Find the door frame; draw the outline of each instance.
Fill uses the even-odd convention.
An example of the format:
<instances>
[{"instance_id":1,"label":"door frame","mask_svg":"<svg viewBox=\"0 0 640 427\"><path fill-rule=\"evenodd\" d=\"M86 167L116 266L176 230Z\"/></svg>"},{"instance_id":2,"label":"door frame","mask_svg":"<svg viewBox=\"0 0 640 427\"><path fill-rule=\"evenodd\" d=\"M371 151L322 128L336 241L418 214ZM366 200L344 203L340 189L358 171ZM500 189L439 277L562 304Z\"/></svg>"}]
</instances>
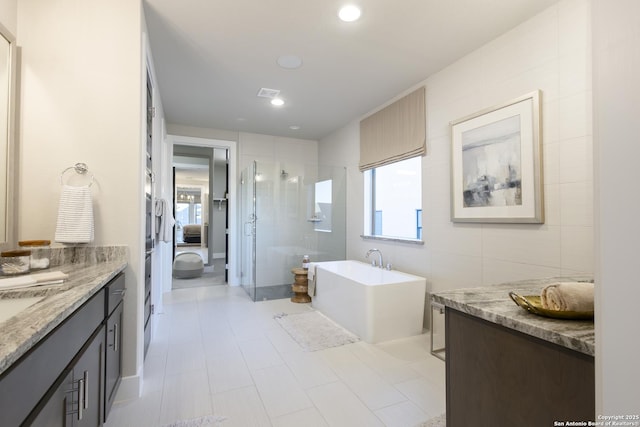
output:
<instances>
[{"instance_id":1,"label":"door frame","mask_svg":"<svg viewBox=\"0 0 640 427\"><path fill-rule=\"evenodd\" d=\"M199 147L227 149L229 158L227 171L229 175L227 182L228 187L227 212L228 228L227 266L227 284L234 286L239 286L239 270L237 262L238 258L237 215L237 162L238 156L237 141L167 134L168 152L173 153L173 145L179 145ZM165 175L170 182L166 183L168 188L174 188L172 168L173 155L167 156L166 163L162 166L166 171ZM173 260L165 260L165 262L171 263ZM171 289L171 282L168 287L167 291Z\"/></svg>"}]
</instances>

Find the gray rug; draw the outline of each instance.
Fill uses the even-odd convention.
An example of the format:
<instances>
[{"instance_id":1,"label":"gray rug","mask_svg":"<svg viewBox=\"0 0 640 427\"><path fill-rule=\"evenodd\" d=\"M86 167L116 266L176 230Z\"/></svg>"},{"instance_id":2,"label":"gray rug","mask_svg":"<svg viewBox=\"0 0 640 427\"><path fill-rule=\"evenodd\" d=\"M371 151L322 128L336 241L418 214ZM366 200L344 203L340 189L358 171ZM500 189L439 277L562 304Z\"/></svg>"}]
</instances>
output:
<instances>
[{"instance_id":1,"label":"gray rug","mask_svg":"<svg viewBox=\"0 0 640 427\"><path fill-rule=\"evenodd\" d=\"M307 312L287 315L285 313L273 316L283 329L288 332L293 339L306 351L316 351L339 346L359 341L359 338L316 310Z\"/></svg>"},{"instance_id":2,"label":"gray rug","mask_svg":"<svg viewBox=\"0 0 640 427\"><path fill-rule=\"evenodd\" d=\"M203 417L192 419L176 421L172 423L164 425L163 427L222 427L222 422L228 418L221 416L215 416L211 415Z\"/></svg>"}]
</instances>

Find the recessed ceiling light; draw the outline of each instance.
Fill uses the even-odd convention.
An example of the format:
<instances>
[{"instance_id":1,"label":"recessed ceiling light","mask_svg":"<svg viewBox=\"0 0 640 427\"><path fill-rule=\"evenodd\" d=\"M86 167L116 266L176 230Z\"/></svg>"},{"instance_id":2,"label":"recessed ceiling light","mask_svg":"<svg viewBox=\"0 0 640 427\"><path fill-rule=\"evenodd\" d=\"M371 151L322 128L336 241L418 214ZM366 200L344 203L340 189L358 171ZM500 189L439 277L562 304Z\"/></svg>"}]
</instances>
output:
<instances>
[{"instance_id":1,"label":"recessed ceiling light","mask_svg":"<svg viewBox=\"0 0 640 427\"><path fill-rule=\"evenodd\" d=\"M272 105L276 106L280 106L284 105L284 100L283 100L279 98L275 98L270 101Z\"/></svg>"},{"instance_id":2,"label":"recessed ceiling light","mask_svg":"<svg viewBox=\"0 0 640 427\"><path fill-rule=\"evenodd\" d=\"M301 127L297 125L291 125L290 127L289 125L289 129L294 130L299 130Z\"/></svg>"},{"instance_id":3,"label":"recessed ceiling light","mask_svg":"<svg viewBox=\"0 0 640 427\"><path fill-rule=\"evenodd\" d=\"M359 19L361 15L361 10L357 6L351 5L346 5L339 10L338 15L341 20L347 22L351 22L355 21Z\"/></svg>"},{"instance_id":4,"label":"recessed ceiling light","mask_svg":"<svg viewBox=\"0 0 640 427\"><path fill-rule=\"evenodd\" d=\"M302 59L295 55L281 55L277 60L277 64L281 67L285 69L296 69L302 67Z\"/></svg>"}]
</instances>

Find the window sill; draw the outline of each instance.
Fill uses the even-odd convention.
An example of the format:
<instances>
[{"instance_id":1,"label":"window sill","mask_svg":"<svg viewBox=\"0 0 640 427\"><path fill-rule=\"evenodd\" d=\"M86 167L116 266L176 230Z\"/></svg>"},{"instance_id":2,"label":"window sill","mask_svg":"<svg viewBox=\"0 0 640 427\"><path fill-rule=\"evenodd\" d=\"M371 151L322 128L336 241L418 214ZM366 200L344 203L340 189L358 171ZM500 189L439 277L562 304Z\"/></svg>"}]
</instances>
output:
<instances>
[{"instance_id":1,"label":"window sill","mask_svg":"<svg viewBox=\"0 0 640 427\"><path fill-rule=\"evenodd\" d=\"M360 237L366 240L371 240L402 243L417 245L425 245L423 240L404 238L390 237L380 236L364 235L360 235Z\"/></svg>"}]
</instances>

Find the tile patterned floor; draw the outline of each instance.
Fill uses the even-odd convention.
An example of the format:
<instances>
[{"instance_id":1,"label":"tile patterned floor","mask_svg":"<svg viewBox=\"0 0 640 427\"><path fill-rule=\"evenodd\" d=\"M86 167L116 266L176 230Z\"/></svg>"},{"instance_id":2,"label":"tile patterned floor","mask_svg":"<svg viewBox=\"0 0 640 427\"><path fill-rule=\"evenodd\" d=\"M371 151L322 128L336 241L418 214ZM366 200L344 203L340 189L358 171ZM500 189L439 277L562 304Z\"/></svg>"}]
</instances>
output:
<instances>
[{"instance_id":1,"label":"tile patterned floor","mask_svg":"<svg viewBox=\"0 0 640 427\"><path fill-rule=\"evenodd\" d=\"M372 345L360 342L316 352L305 352L273 319L274 314L303 312L311 309L309 304L294 304L285 299L252 303L240 287L211 286L175 290L165 295L165 314L160 315L156 336L150 347L144 368L144 392L139 400L115 403L105 427L146 427L161 426L182 419L189 419L213 414L228 418L220 424L225 427L303 427L324 426L341 427L368 426L415 427L445 411L445 363L429 354L429 335L424 335Z\"/></svg>"}]
</instances>

